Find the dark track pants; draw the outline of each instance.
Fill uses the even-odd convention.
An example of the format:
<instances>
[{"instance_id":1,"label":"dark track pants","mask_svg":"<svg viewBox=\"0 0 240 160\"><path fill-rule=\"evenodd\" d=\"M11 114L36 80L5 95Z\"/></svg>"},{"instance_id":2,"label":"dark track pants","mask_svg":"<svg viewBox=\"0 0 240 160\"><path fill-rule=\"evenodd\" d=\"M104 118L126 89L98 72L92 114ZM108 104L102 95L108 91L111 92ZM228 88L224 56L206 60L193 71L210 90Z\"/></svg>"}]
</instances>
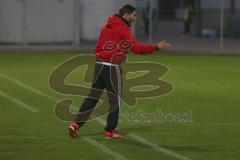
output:
<instances>
[{"instance_id":1,"label":"dark track pants","mask_svg":"<svg viewBox=\"0 0 240 160\"><path fill-rule=\"evenodd\" d=\"M105 128L106 131L112 131L116 129L118 123L119 117L120 98L121 94L122 87L121 82L122 84L122 72L121 68L117 65L113 65L108 63L102 62L97 62L95 66L94 79L94 81L92 85L92 88L88 96L84 101L75 120L75 121L79 126L80 127L84 125L84 124L88 119L92 111L96 105L100 96L101 96L103 90L106 89L108 93L109 103L110 104L108 116L107 120L107 124Z\"/></svg>"}]
</instances>

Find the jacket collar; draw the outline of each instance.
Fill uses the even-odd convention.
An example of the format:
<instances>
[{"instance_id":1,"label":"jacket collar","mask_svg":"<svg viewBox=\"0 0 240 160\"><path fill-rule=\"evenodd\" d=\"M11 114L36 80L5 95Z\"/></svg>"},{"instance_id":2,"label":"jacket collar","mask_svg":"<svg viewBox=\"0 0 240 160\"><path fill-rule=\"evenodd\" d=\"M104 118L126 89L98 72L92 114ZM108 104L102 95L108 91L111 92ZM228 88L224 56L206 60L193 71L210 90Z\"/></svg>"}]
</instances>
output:
<instances>
[{"instance_id":1,"label":"jacket collar","mask_svg":"<svg viewBox=\"0 0 240 160\"><path fill-rule=\"evenodd\" d=\"M114 15L118 17L129 27L131 27L131 23L119 15L117 14Z\"/></svg>"}]
</instances>

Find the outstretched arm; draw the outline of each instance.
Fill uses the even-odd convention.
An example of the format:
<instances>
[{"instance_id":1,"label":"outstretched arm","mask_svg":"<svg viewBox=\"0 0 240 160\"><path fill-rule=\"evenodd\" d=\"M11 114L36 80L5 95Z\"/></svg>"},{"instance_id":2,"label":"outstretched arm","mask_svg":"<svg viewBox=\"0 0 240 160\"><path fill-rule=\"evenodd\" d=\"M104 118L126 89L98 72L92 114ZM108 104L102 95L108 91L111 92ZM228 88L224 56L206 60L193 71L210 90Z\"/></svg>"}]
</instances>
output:
<instances>
[{"instance_id":1,"label":"outstretched arm","mask_svg":"<svg viewBox=\"0 0 240 160\"><path fill-rule=\"evenodd\" d=\"M162 41L157 44L158 45L148 44L142 44L137 41L133 35L130 30L126 33L127 38L132 44L132 46L131 51L135 53L136 54L149 54L154 52L158 50L163 50L171 46L170 45L170 44L165 41Z\"/></svg>"}]
</instances>

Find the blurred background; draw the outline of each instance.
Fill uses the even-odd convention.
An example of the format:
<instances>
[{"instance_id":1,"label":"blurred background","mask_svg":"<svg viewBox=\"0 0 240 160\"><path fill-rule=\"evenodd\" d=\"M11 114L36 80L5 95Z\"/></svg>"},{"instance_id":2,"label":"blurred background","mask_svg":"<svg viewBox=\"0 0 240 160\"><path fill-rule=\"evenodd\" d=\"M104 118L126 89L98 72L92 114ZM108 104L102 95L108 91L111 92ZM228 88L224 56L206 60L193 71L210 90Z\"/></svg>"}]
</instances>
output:
<instances>
[{"instance_id":1,"label":"blurred background","mask_svg":"<svg viewBox=\"0 0 240 160\"><path fill-rule=\"evenodd\" d=\"M168 160L172 159L185 160L240 160L240 147L240 97L240 0L0 0L0 142L0 160L80 160L112 159L135 160ZM165 87L154 85L155 80L147 79L148 70L161 80L171 83L174 87L173 91L163 96L144 98L137 98L137 107L128 107L123 101L121 108L121 121L119 127L120 133L124 133L125 139L118 142L103 138L104 116L99 119L91 121L80 130L81 139L74 141L68 137L67 127L71 122L64 122L55 116L61 112L54 111L56 104L64 100L74 100L71 111L76 114L85 97L81 96L81 88L78 95L70 94L69 89L64 92L51 89L49 83L49 76L64 63L79 57L84 54L93 54L100 30L110 16L116 13L122 5L128 3L137 7L138 20L132 27L133 32L138 40L143 43L155 43L161 40L166 40L172 43L172 48L163 54L159 53L143 56L129 55L129 64L147 62L164 65L169 69L165 75L159 74L160 68L151 68L151 65L146 64L146 69L130 70L125 78L128 80L122 90L129 91L133 94L145 94L144 90L151 91L155 88L165 89ZM82 65L74 70L63 80L56 78L56 86L60 85L59 80L69 88L91 85L92 84L84 81L85 74L92 65ZM73 63L68 66L75 67L79 63ZM129 87L135 81L137 86ZM156 120L155 112L159 116ZM64 73L69 70L63 69Z\"/></svg>"},{"instance_id":2,"label":"blurred background","mask_svg":"<svg viewBox=\"0 0 240 160\"><path fill-rule=\"evenodd\" d=\"M115 14L122 5L127 3L136 6L138 13L138 19L136 23L132 28L136 37L140 42L149 43L155 43L164 39L172 43L173 46L172 51L210 52L214 53L219 52L238 53L240 50L239 44L240 40L240 0L140 0L53 0L0 0L0 49L4 50L9 49L58 49L63 50L67 49L74 50L83 50L94 49L98 36L100 30L110 15Z\"/></svg>"}]
</instances>

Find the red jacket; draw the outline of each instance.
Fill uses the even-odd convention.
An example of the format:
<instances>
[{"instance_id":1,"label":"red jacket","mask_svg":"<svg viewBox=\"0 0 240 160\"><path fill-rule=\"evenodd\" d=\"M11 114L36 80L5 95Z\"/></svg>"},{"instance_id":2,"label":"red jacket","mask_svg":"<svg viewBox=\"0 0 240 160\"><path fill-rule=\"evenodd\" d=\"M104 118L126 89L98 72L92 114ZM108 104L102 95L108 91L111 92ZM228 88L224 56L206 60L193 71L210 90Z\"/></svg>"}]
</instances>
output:
<instances>
[{"instance_id":1,"label":"red jacket","mask_svg":"<svg viewBox=\"0 0 240 160\"><path fill-rule=\"evenodd\" d=\"M158 46L154 45L148 45L140 44L134 37L129 26L127 24L122 18L116 15L112 15L114 16L109 17L107 24L102 28L99 39L98 40L95 52L96 52L97 59L102 60L100 61L108 62L116 64L120 64L121 63L126 59L128 51L130 50L135 53L138 54L149 54L156 51Z\"/></svg>"}]
</instances>

